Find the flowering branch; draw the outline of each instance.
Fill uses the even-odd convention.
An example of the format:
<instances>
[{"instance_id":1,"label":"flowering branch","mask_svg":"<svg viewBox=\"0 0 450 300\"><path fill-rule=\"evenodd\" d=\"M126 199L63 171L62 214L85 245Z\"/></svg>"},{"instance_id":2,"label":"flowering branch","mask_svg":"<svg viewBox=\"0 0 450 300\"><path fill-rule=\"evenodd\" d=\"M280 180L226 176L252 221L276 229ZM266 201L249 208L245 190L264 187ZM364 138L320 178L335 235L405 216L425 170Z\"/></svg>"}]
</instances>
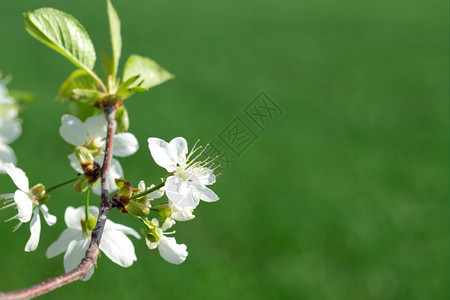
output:
<instances>
[{"instance_id":1,"label":"flowering branch","mask_svg":"<svg viewBox=\"0 0 450 300\"><path fill-rule=\"evenodd\" d=\"M208 186L214 184L216 180L214 158L202 156L208 145L204 148L196 142L190 152L185 138L177 137L168 142L155 137L148 138L148 146L155 163L167 170L166 175L159 184L146 186L142 179L136 187L125 179L121 165L116 158L130 156L138 150L139 144L135 136L129 132L129 118L123 101L136 93L142 93L174 77L150 58L132 55L127 59L121 78L116 75L121 52L120 20L112 4L107 0L107 5L112 47L112 58L105 56L103 69L107 84L103 83L93 71L96 59L95 50L87 32L76 19L66 13L50 8L42 8L24 14L26 29L32 36L69 59L77 68L62 85L57 98L62 101L72 101L75 106L89 106L97 108L82 122L78 110L62 116L59 132L63 139L74 147L74 152L68 156L71 166L79 175L75 178L47 188L40 183L30 187L28 178L23 170L14 165L15 155L0 157L0 173L4 171L9 175L18 189L13 193L0 195L4 201L2 209L13 207L17 209L17 214L5 221L18 220L13 232L24 223L30 223L30 238L25 246L25 252L33 251L38 247L41 227L39 214L43 215L45 221L50 227L56 223L57 217L50 214L46 204L51 198L50 191L75 181L73 188L78 193L86 193L86 205L76 208L69 206L65 210L64 220L68 228L47 248L46 257L51 258L65 252L64 263L65 274L45 280L39 284L18 291L0 292L0 300L13 299L29 299L49 292L77 280L88 281L94 271L100 250L115 263L123 267L130 267L137 259L133 244L129 237L142 238L133 228L115 223L108 218L109 211L114 208L140 220L144 227L140 230L150 251L157 248L162 258L171 264L182 264L188 255L186 244L178 244L174 236L175 231L169 231L176 223L194 219L193 211L201 201L212 202L220 199ZM0 107L0 125L9 124L2 132L7 132L10 142L20 132L19 124L8 119L3 123ZM99 208L89 205L90 189L101 198ZM11 99L5 98L0 86L0 104L11 105ZM167 195L168 200L158 203L153 201ZM9 111L8 115L17 116L16 111ZM16 135L10 129L16 123ZM97 109L103 110L104 116L97 114ZM118 190L111 198L109 193ZM98 188L99 177L101 184Z\"/></svg>"},{"instance_id":2,"label":"flowering branch","mask_svg":"<svg viewBox=\"0 0 450 300\"><path fill-rule=\"evenodd\" d=\"M29 299L47 293L72 282L80 280L85 276L87 271L95 266L97 261L101 239L103 231L111 205L108 200L109 196L109 187L108 180L110 175L109 169L111 164L114 133L117 125L115 119L116 110L111 106L106 106L104 110L107 123L107 138L105 150L105 155L103 165L101 172L101 198L100 209L96 225L91 235L91 241L84 257L76 268L71 271L60 276L45 280L39 284L21 290L4 293L0 291L0 300L12 300Z\"/></svg>"}]
</instances>

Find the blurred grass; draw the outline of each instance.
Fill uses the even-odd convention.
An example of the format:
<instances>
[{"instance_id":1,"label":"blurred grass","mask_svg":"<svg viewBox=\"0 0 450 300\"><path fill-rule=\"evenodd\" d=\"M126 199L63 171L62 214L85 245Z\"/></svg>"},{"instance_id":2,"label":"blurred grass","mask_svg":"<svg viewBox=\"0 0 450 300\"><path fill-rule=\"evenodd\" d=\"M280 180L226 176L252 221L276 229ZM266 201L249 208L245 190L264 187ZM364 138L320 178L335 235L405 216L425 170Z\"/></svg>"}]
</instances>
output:
<instances>
[{"instance_id":1,"label":"blurred grass","mask_svg":"<svg viewBox=\"0 0 450 300\"><path fill-rule=\"evenodd\" d=\"M149 56L176 75L176 79L127 101L132 131L140 141L141 149L135 156L121 160L127 178L135 183L141 179L154 183L165 173L155 165L147 150L146 138L153 135L167 140L182 135L189 141L217 139L218 134L236 115L245 118L243 108L263 89L284 109L284 116L269 123L267 133L253 127L259 137L218 181L213 188L222 199L214 204L202 203L196 211L196 220L176 226L177 240L188 245L189 257L183 265L173 266L162 260L156 252L149 252L142 240L135 243L138 262L126 270L101 257L97 271L89 283L75 283L47 295L41 299L74 299L100 297L118 299L356 299L448 299L449 266L448 211L448 3L441 1L314 2L284 1L171 2L130 0L113 2L121 18L124 44L122 62L132 53ZM104 1L4 1L0 5L0 69L15 76L10 88L26 90L36 94L39 99L22 114L24 133L12 146L31 181L52 185L73 175L66 158L71 150L59 136L58 129L65 105L52 102L61 83L74 68L68 61L29 37L23 28L22 12L45 6L55 7L74 15L88 30L99 54L100 49L110 50ZM80 206L84 200L66 188L55 192L49 208L59 217L59 222L51 228L43 224L40 246L34 254L22 252L29 233L26 225L12 235L12 223L0 225L2 239L0 253L1 290L19 289L63 272L62 256L49 260L45 259L45 250L64 229L63 212L67 205ZM138 223L114 211L110 219L138 228ZM6 175L0 178L1 193L11 191L15 188ZM1 211L0 218L7 219L12 212Z\"/></svg>"}]
</instances>

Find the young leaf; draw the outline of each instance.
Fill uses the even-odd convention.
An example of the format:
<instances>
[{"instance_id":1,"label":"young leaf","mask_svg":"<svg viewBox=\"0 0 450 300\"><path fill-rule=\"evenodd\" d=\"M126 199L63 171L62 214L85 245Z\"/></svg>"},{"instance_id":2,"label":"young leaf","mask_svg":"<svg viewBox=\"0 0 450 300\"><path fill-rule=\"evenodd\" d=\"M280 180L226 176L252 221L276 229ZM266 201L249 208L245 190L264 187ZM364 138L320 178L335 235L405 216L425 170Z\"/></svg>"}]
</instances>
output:
<instances>
[{"instance_id":1,"label":"young leaf","mask_svg":"<svg viewBox=\"0 0 450 300\"><path fill-rule=\"evenodd\" d=\"M67 58L78 67L87 71L92 75L92 70L95 64L96 56L94 47L85 29L75 18L68 14L52 8L42 8L24 14L26 30L35 38L61 54Z\"/></svg>"},{"instance_id":2,"label":"young leaf","mask_svg":"<svg viewBox=\"0 0 450 300\"><path fill-rule=\"evenodd\" d=\"M116 11L110 1L110 0L107 1L108 19L109 17L110 30L112 49L113 62L113 66L111 75L115 78L117 74L117 70L121 53L122 42L121 35L120 30L121 32L121 27L120 20Z\"/></svg>"},{"instance_id":3,"label":"young leaf","mask_svg":"<svg viewBox=\"0 0 450 300\"><path fill-rule=\"evenodd\" d=\"M75 102L89 104L89 105L93 105L101 103L102 101L106 96L107 95L103 93L96 90L75 89L74 89L72 94L69 99L70 100Z\"/></svg>"},{"instance_id":4,"label":"young leaf","mask_svg":"<svg viewBox=\"0 0 450 300\"><path fill-rule=\"evenodd\" d=\"M95 80L84 70L78 69L71 73L71 74L62 85L59 92L58 96L56 97L56 101L70 100L74 89L78 89L97 90L97 84Z\"/></svg>"},{"instance_id":5,"label":"young leaf","mask_svg":"<svg viewBox=\"0 0 450 300\"><path fill-rule=\"evenodd\" d=\"M128 59L125 65L123 77L123 81L125 82L129 79L138 75L139 75L138 79L131 84L128 88L131 89L137 87L148 89L152 87L160 84L175 77L166 70L160 66L154 61L148 58L135 55L131 55Z\"/></svg>"}]
</instances>

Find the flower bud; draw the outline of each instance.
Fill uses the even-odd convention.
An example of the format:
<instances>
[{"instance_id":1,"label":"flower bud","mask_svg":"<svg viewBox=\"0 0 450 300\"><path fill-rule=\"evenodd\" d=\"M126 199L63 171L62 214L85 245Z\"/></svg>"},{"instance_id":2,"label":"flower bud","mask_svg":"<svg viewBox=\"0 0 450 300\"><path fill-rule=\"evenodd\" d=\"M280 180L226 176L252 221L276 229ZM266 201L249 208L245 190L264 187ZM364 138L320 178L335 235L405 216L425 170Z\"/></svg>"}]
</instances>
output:
<instances>
[{"instance_id":1,"label":"flower bud","mask_svg":"<svg viewBox=\"0 0 450 300\"><path fill-rule=\"evenodd\" d=\"M166 218L170 216L171 216L172 212L171 208L168 203L163 203L159 205L151 208L153 209L151 210L157 211L162 217Z\"/></svg>"},{"instance_id":2,"label":"flower bud","mask_svg":"<svg viewBox=\"0 0 450 300\"><path fill-rule=\"evenodd\" d=\"M75 154L78 161L79 161L82 166L92 164L94 161L93 155L92 155L91 151L86 148L87 147L80 146L75 149Z\"/></svg>"},{"instance_id":3,"label":"flower bud","mask_svg":"<svg viewBox=\"0 0 450 300\"><path fill-rule=\"evenodd\" d=\"M30 189L29 188L29 192L30 198L33 198L38 199L44 197L45 193L45 187L44 185L39 183L40 184L37 184Z\"/></svg>"},{"instance_id":4,"label":"flower bud","mask_svg":"<svg viewBox=\"0 0 450 300\"><path fill-rule=\"evenodd\" d=\"M73 187L76 192L81 193L85 192L90 186L89 181L89 180L85 175L81 175L75 182L75 183Z\"/></svg>"},{"instance_id":5,"label":"flower bud","mask_svg":"<svg viewBox=\"0 0 450 300\"><path fill-rule=\"evenodd\" d=\"M150 208L143 204L142 203L131 200L131 202L130 200L126 206L125 204L125 208L129 214L130 213L132 215L139 216L141 217L149 214L150 210Z\"/></svg>"},{"instance_id":6,"label":"flower bud","mask_svg":"<svg viewBox=\"0 0 450 300\"><path fill-rule=\"evenodd\" d=\"M119 197L122 198L127 198L129 199L133 193L132 186L129 182L124 179L124 177L122 177L114 179L116 185L119 191Z\"/></svg>"}]
</instances>

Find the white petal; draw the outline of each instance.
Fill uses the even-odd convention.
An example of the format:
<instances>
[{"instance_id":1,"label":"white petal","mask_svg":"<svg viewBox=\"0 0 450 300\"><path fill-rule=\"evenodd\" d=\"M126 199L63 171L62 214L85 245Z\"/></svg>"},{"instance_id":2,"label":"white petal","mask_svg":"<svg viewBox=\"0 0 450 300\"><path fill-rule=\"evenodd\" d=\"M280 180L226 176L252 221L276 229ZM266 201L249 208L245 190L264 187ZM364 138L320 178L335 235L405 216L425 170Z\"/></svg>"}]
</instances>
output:
<instances>
[{"instance_id":1,"label":"white petal","mask_svg":"<svg viewBox=\"0 0 450 300\"><path fill-rule=\"evenodd\" d=\"M175 238L170 238L165 236L161 238L160 243L158 248L161 256L162 257L167 261L173 264L180 264L185 261L186 258L188 254L187 250L187 246L184 244L177 244Z\"/></svg>"},{"instance_id":2,"label":"white petal","mask_svg":"<svg viewBox=\"0 0 450 300\"><path fill-rule=\"evenodd\" d=\"M14 195L14 201L16 204L18 212L18 218L21 222L25 223L29 221L30 221L32 214L33 207L32 206L32 202L26 193L23 192L19 190L17 190Z\"/></svg>"},{"instance_id":3,"label":"white petal","mask_svg":"<svg viewBox=\"0 0 450 300\"><path fill-rule=\"evenodd\" d=\"M163 140L156 138L148 138L148 143L149 149L153 158L158 165L164 168L169 172L173 172L175 170L177 162L175 158L173 158L169 144Z\"/></svg>"},{"instance_id":4,"label":"white petal","mask_svg":"<svg viewBox=\"0 0 450 300\"><path fill-rule=\"evenodd\" d=\"M145 183L142 179L138 184L138 188L141 192L145 191Z\"/></svg>"},{"instance_id":5,"label":"white petal","mask_svg":"<svg viewBox=\"0 0 450 300\"><path fill-rule=\"evenodd\" d=\"M64 217L67 227L79 230L81 231L82 230L80 222L80 220L85 218L85 206L82 206L75 209L74 207L70 206L66 208ZM99 215L98 214L98 208L93 206L89 206L89 213L95 216Z\"/></svg>"},{"instance_id":6,"label":"white petal","mask_svg":"<svg viewBox=\"0 0 450 300\"><path fill-rule=\"evenodd\" d=\"M62 124L59 130L60 134L64 140L70 144L75 146L79 146L83 145L88 139L87 135L87 131L83 123L77 118L73 116L66 114L62 116Z\"/></svg>"},{"instance_id":7,"label":"white petal","mask_svg":"<svg viewBox=\"0 0 450 300\"><path fill-rule=\"evenodd\" d=\"M81 166L74 153L73 153L68 156L70 162L70 166L77 172L81 174L83 174L84 173Z\"/></svg>"},{"instance_id":8,"label":"white petal","mask_svg":"<svg viewBox=\"0 0 450 300\"><path fill-rule=\"evenodd\" d=\"M191 220L195 218L195 215L193 215L192 210L181 210L179 209L171 203L170 202L172 212L171 216L174 220L179 221L187 221Z\"/></svg>"},{"instance_id":9,"label":"white petal","mask_svg":"<svg viewBox=\"0 0 450 300\"><path fill-rule=\"evenodd\" d=\"M115 230L108 230L108 224L106 224L102 239L100 243L100 250L104 252L108 258L117 264L123 267L127 267L132 266L133 262L137 260L134 247L131 241L123 232Z\"/></svg>"},{"instance_id":10,"label":"white petal","mask_svg":"<svg viewBox=\"0 0 450 300\"><path fill-rule=\"evenodd\" d=\"M103 114L100 115L91 117L89 117L85 122L85 127L87 131L89 138L102 140L106 138L107 130L107 123L105 118Z\"/></svg>"},{"instance_id":11,"label":"white petal","mask_svg":"<svg viewBox=\"0 0 450 300\"><path fill-rule=\"evenodd\" d=\"M56 222L57 220L56 216L53 215L48 212L48 207L46 205L42 205L41 204L40 209L43 215L44 219L49 226L53 226Z\"/></svg>"},{"instance_id":12,"label":"white petal","mask_svg":"<svg viewBox=\"0 0 450 300\"><path fill-rule=\"evenodd\" d=\"M0 173L4 174L5 173L6 173L5 167L5 163L11 163L15 164L17 161L15 154L12 148L5 144L0 142Z\"/></svg>"},{"instance_id":13,"label":"white petal","mask_svg":"<svg viewBox=\"0 0 450 300\"><path fill-rule=\"evenodd\" d=\"M155 242L151 242L151 241L147 239L145 240L147 245L150 250L152 250L158 247L159 243L159 241Z\"/></svg>"},{"instance_id":14,"label":"white petal","mask_svg":"<svg viewBox=\"0 0 450 300\"><path fill-rule=\"evenodd\" d=\"M33 218L30 223L30 229L31 235L25 247L25 251L27 252L34 251L37 247L39 242L41 227L40 219L39 214L39 208L35 208L33 214Z\"/></svg>"},{"instance_id":15,"label":"white petal","mask_svg":"<svg viewBox=\"0 0 450 300\"><path fill-rule=\"evenodd\" d=\"M29 182L27 177L25 173L22 169L15 167L14 164L10 163L6 163L5 165L5 169L8 174L11 178L16 186L21 190L26 193L28 193L29 187Z\"/></svg>"},{"instance_id":16,"label":"white petal","mask_svg":"<svg viewBox=\"0 0 450 300\"><path fill-rule=\"evenodd\" d=\"M215 175L213 173L210 169L198 168L194 168L193 171L195 172L196 176L195 176L198 181L203 185L210 185L215 183L216 179Z\"/></svg>"},{"instance_id":17,"label":"white petal","mask_svg":"<svg viewBox=\"0 0 450 300\"><path fill-rule=\"evenodd\" d=\"M4 83L0 81L0 104L10 104L14 103L14 99L11 97L9 95L8 89L6 88L5 83Z\"/></svg>"},{"instance_id":18,"label":"white petal","mask_svg":"<svg viewBox=\"0 0 450 300\"><path fill-rule=\"evenodd\" d=\"M0 118L0 141L1 141L8 144L11 143L19 137L22 132L21 124L20 123L17 119L15 120L1 120Z\"/></svg>"},{"instance_id":19,"label":"white petal","mask_svg":"<svg viewBox=\"0 0 450 300\"><path fill-rule=\"evenodd\" d=\"M77 266L78 266L82 259L85 255L85 253L89 245L90 240L90 236L89 238L84 238L71 241L68 246L67 250L64 257L64 268L66 272L68 272L72 270ZM88 280L87 276L87 274L83 280L85 281Z\"/></svg>"},{"instance_id":20,"label":"white petal","mask_svg":"<svg viewBox=\"0 0 450 300\"><path fill-rule=\"evenodd\" d=\"M124 157L129 156L133 154L137 151L139 147L138 142L136 138L133 134L127 132L125 133L121 133L117 134L114 136L114 140L113 155L115 156Z\"/></svg>"},{"instance_id":21,"label":"white petal","mask_svg":"<svg viewBox=\"0 0 450 300\"><path fill-rule=\"evenodd\" d=\"M0 118L6 120L11 120L15 119L18 115L18 110L16 106L12 105L0 105Z\"/></svg>"},{"instance_id":22,"label":"white petal","mask_svg":"<svg viewBox=\"0 0 450 300\"><path fill-rule=\"evenodd\" d=\"M119 231L125 233L123 234L131 235L139 239L141 238L138 232L137 232L132 228L125 226L121 224L115 223L112 221L107 219L108 225L110 228L111 229Z\"/></svg>"},{"instance_id":23,"label":"white petal","mask_svg":"<svg viewBox=\"0 0 450 300\"><path fill-rule=\"evenodd\" d=\"M210 189L204 186L200 189L199 190L201 194L200 197L201 200L208 202L213 202L219 200L219 197Z\"/></svg>"},{"instance_id":24,"label":"white petal","mask_svg":"<svg viewBox=\"0 0 450 300\"><path fill-rule=\"evenodd\" d=\"M186 156L188 152L188 149L186 140L182 137L178 137L173 139L172 139L169 144L170 150L171 148L171 153L173 157L179 165L185 165L186 161Z\"/></svg>"},{"instance_id":25,"label":"white petal","mask_svg":"<svg viewBox=\"0 0 450 300\"><path fill-rule=\"evenodd\" d=\"M172 203L180 209L184 210L189 209L195 209L199 203L200 199L200 193L195 189L191 189L187 183L183 180L177 176L172 176L167 179L165 186L166 195Z\"/></svg>"},{"instance_id":26,"label":"white petal","mask_svg":"<svg viewBox=\"0 0 450 300\"><path fill-rule=\"evenodd\" d=\"M162 189L158 189L148 194L147 195L147 199L156 199L161 198L164 194L164 190ZM150 187L150 189L155 187L155 186L153 183Z\"/></svg>"},{"instance_id":27,"label":"white petal","mask_svg":"<svg viewBox=\"0 0 450 300\"><path fill-rule=\"evenodd\" d=\"M162 230L165 231L171 228L176 223L175 220L174 220L170 218L166 218L164 222L161 227Z\"/></svg>"},{"instance_id":28,"label":"white petal","mask_svg":"<svg viewBox=\"0 0 450 300\"><path fill-rule=\"evenodd\" d=\"M47 258L51 258L56 256L66 251L70 242L74 240L83 238L83 234L81 230L79 230L71 228L66 228L55 242L50 245L46 252L46 254Z\"/></svg>"}]
</instances>

